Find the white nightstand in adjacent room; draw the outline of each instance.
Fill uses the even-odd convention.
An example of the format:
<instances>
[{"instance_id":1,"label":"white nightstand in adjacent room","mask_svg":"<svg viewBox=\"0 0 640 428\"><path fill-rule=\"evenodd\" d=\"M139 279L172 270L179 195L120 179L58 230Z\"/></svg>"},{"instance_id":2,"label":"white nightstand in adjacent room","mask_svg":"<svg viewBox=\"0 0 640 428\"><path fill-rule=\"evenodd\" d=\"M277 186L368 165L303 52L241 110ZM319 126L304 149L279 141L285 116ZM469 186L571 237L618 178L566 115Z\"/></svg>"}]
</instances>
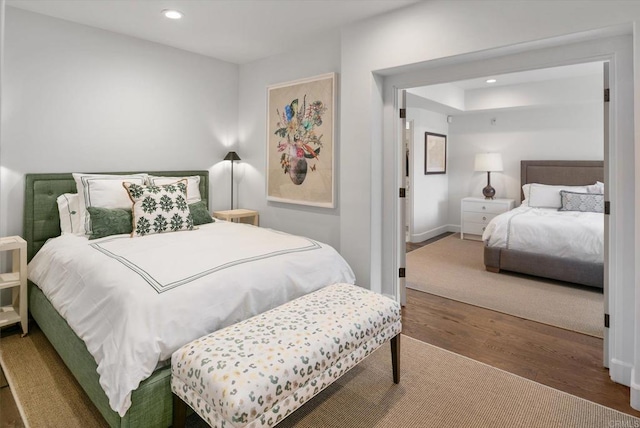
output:
<instances>
[{"instance_id":1,"label":"white nightstand in adjacent room","mask_svg":"<svg viewBox=\"0 0 640 428\"><path fill-rule=\"evenodd\" d=\"M465 234L473 236L467 236L467 239L474 239L479 240L491 219L500 214L513 209L515 201L512 199L490 199L470 197L462 198L461 205L461 239L465 239Z\"/></svg>"},{"instance_id":2,"label":"white nightstand in adjacent room","mask_svg":"<svg viewBox=\"0 0 640 428\"><path fill-rule=\"evenodd\" d=\"M239 222L252 224L255 226L259 226L259 215L258 211L245 209L232 209L234 210L214 211L213 213L213 217L224 220L229 221L237 220Z\"/></svg>"},{"instance_id":3,"label":"white nightstand in adjacent room","mask_svg":"<svg viewBox=\"0 0 640 428\"><path fill-rule=\"evenodd\" d=\"M12 253L10 270L7 272L0 273L0 290L8 289L12 289L12 304L7 306L0 307L0 327L13 324L20 323L23 331L23 336L28 333L27 282L26 241L18 236L0 238L0 252L9 251Z\"/></svg>"}]
</instances>

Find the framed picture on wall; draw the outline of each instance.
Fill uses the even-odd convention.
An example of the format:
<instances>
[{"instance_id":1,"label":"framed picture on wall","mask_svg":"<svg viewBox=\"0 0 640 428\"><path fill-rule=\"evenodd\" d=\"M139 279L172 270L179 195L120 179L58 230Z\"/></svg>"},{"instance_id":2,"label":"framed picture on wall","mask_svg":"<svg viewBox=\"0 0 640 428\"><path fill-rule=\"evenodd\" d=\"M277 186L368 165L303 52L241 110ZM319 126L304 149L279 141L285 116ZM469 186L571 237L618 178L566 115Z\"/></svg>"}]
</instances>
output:
<instances>
[{"instance_id":1,"label":"framed picture on wall","mask_svg":"<svg viewBox=\"0 0 640 428\"><path fill-rule=\"evenodd\" d=\"M427 132L425 132L425 175L430 174L446 174L446 143L447 139L446 135Z\"/></svg>"},{"instance_id":2,"label":"framed picture on wall","mask_svg":"<svg viewBox=\"0 0 640 428\"><path fill-rule=\"evenodd\" d=\"M274 85L268 87L267 138L267 200L281 202L331 208L335 207L334 194L334 124L336 81L336 72L323 75Z\"/></svg>"}]
</instances>

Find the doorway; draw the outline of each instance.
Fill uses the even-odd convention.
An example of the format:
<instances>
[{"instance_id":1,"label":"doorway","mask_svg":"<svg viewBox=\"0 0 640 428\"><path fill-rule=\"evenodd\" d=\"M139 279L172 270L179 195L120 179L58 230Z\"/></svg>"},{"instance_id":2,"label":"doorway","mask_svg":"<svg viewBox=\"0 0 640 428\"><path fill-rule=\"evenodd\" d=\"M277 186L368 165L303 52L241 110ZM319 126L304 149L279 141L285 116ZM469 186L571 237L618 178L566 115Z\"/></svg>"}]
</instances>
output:
<instances>
[{"instance_id":1,"label":"doorway","mask_svg":"<svg viewBox=\"0 0 640 428\"><path fill-rule=\"evenodd\" d=\"M420 94L430 94L431 98L424 98L428 101L421 101L424 109L437 110L436 114L441 115L437 118L440 122L439 126L448 122L456 121L457 117L461 117L463 122L473 122L472 113L451 106L442 101L442 97L443 87L448 83L439 83L431 88L427 87L413 88L406 88L401 90L407 92L406 97L403 101L407 106L407 122L411 120L416 123L413 127L417 130L420 129L421 124L415 120L415 115L412 115L411 108L412 96ZM448 208L452 214L448 218L456 218L444 225L439 225L427 230L427 239L437 235L437 232L441 232L443 227L450 232L456 232L460 221L459 199L474 192L478 193L482 187L486 184L481 178L475 177L473 172L469 172L461 173L459 168L457 172L452 172L454 184L453 188L450 192L452 201L448 204ZM528 76L530 86L535 87L539 90L542 83L542 78L536 77L536 73L542 76L546 73L560 73L560 78L569 79L560 84L566 88L567 82L575 82L580 79L584 80L589 72L581 76L577 76L582 72L577 71L578 75L573 75L567 74L562 78L562 73L572 73L579 69L588 70L599 69L599 73L591 75L590 80L598 79L597 91L602 94L604 72L603 71L603 65L604 61L591 62L568 66L555 67L551 69L541 69L519 73L524 76ZM608 160L608 148L603 141L598 149L599 153L594 156L593 147L591 152L576 154L576 150L570 149L571 153L569 155L560 153L558 156L557 152L550 156L547 154L530 150L525 147L519 147L520 150L524 149L524 155L518 154L513 158L526 159L551 159L555 158L562 159L594 159L592 160L602 159L603 155L606 163ZM505 194L510 192L514 198L519 200L519 162L513 169L517 168L518 171L512 170L507 172L504 177L496 178L492 177L492 181L495 187L497 187ZM491 131L491 126L499 126L505 111L506 106L496 104L496 96L493 97L494 106L481 113L482 119L487 125L481 134L488 135ZM450 149L450 156L447 161L452 169L456 171L455 164L456 162L460 164L464 162L471 165L470 154ZM488 91L484 88L470 86L473 85L479 85L481 81L486 84L487 77L497 77L495 76L488 76L480 79L470 79L476 82L469 81L458 83L460 88L466 85L467 89L479 93ZM406 202L407 208L416 206L414 199L414 195L427 193L424 188L420 188L415 182L415 177L411 177L412 187L412 192L408 193L410 201ZM494 138L492 142L493 147L485 147L476 144L471 151L475 152L484 151L494 151L499 148L504 152L505 147L500 147L500 142L495 141L499 139ZM605 329L604 354L604 358L605 366L608 366L608 350L607 329ZM420 215L413 211L404 216L408 221ZM507 80L515 78L517 73L513 73L510 75L500 75L498 80L503 79L508 76ZM408 228L413 230L414 236L420 233L420 230L416 230L415 224L411 224ZM604 111L599 117L601 125L602 123L602 118L605 117L605 123L609 120ZM464 180L474 183L466 186L459 184ZM519 114L522 114L526 107L519 104ZM415 158L410 165L410 169L416 166ZM605 235L607 237L605 241L608 246L608 226ZM604 110L602 104L602 98L600 98L600 109ZM604 138L604 126L602 126L601 134ZM465 133L472 134L467 126ZM415 156L418 151L414 149L412 152ZM471 104L480 102L475 99ZM477 139L479 134L471 137ZM404 293L401 290L400 295L404 297ZM604 171L608 176L608 168ZM453 145L453 139L448 142ZM501 95L505 95L504 89ZM515 132L513 128L509 132ZM607 296L607 292L605 288L605 296ZM610 180L606 179L607 185ZM467 135L467 140L469 140L469 135ZM410 265L406 267L410 270ZM403 123L399 126L404 127ZM472 169L470 166L467 170ZM509 119L513 120L513 116ZM434 232L429 236L430 232ZM577 70L570 70L573 68Z\"/></svg>"}]
</instances>

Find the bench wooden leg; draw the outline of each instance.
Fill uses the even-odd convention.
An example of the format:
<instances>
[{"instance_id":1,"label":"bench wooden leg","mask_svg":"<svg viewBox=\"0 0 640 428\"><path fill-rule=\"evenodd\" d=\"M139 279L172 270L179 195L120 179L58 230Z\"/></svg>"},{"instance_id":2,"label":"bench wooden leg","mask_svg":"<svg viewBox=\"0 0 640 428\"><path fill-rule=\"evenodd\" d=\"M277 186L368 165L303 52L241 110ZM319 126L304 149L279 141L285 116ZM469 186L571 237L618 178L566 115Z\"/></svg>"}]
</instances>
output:
<instances>
[{"instance_id":1,"label":"bench wooden leg","mask_svg":"<svg viewBox=\"0 0 640 428\"><path fill-rule=\"evenodd\" d=\"M393 372L393 379L394 383L398 384L400 379L400 333L394 337L390 340L391 348L391 352Z\"/></svg>"},{"instance_id":2,"label":"bench wooden leg","mask_svg":"<svg viewBox=\"0 0 640 428\"><path fill-rule=\"evenodd\" d=\"M177 395L173 394L173 419L172 428L184 428L186 424L186 418L187 404L180 398Z\"/></svg>"},{"instance_id":3,"label":"bench wooden leg","mask_svg":"<svg viewBox=\"0 0 640 428\"><path fill-rule=\"evenodd\" d=\"M500 273L500 268L491 266L485 266L486 270L493 273Z\"/></svg>"}]
</instances>

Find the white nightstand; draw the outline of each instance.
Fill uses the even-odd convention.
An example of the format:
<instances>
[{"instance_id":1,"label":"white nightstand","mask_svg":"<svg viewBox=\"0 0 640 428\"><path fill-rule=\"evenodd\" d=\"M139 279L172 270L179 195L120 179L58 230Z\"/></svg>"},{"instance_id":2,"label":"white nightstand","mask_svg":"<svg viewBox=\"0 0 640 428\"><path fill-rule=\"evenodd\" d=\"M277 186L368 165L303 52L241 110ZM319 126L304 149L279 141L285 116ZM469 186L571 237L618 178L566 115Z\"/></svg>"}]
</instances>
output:
<instances>
[{"instance_id":1,"label":"white nightstand","mask_svg":"<svg viewBox=\"0 0 640 428\"><path fill-rule=\"evenodd\" d=\"M0 327L13 324L20 323L23 331L23 336L28 333L27 282L26 241L18 236L0 238L0 252L8 251L12 252L12 261L10 271L6 272L0 273L0 290L7 289L12 289L12 305L0 307Z\"/></svg>"},{"instance_id":2,"label":"white nightstand","mask_svg":"<svg viewBox=\"0 0 640 428\"><path fill-rule=\"evenodd\" d=\"M480 239L489 221L499 214L506 212L513 209L515 201L512 199L489 199L470 197L462 198L461 205L461 239L465 239L465 234L474 236L467 239Z\"/></svg>"},{"instance_id":3,"label":"white nightstand","mask_svg":"<svg viewBox=\"0 0 640 428\"><path fill-rule=\"evenodd\" d=\"M259 226L259 215L258 211L245 209L233 209L235 210L214 211L212 215L216 218L228 221L233 221L235 218L238 222L249 223L255 226Z\"/></svg>"}]
</instances>

